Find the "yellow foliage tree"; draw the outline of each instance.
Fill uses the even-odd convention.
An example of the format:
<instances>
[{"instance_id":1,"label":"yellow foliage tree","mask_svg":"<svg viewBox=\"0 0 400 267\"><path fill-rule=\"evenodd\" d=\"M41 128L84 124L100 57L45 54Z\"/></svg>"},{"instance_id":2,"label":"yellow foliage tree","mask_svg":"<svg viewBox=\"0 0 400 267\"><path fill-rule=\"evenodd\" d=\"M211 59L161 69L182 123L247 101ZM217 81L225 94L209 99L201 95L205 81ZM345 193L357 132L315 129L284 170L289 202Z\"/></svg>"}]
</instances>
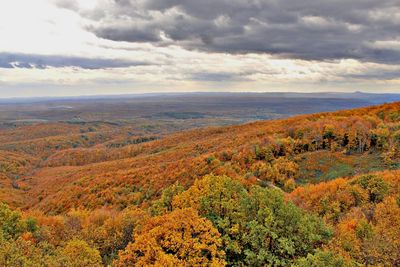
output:
<instances>
[{"instance_id":1,"label":"yellow foliage tree","mask_svg":"<svg viewBox=\"0 0 400 267\"><path fill-rule=\"evenodd\" d=\"M220 235L208 219L200 218L195 210L190 209L178 209L165 215L152 218L143 227L140 233L136 234L134 238L134 242L129 244L126 249L119 254L119 259L115 263L116 266L225 266L224 253L221 249L221 244Z\"/></svg>"},{"instance_id":2,"label":"yellow foliage tree","mask_svg":"<svg viewBox=\"0 0 400 267\"><path fill-rule=\"evenodd\" d=\"M90 267L97 267L102 265L101 257L99 251L95 249L90 247L86 242L82 240L75 239L70 241L60 250L59 254L60 266L79 267L83 266Z\"/></svg>"}]
</instances>

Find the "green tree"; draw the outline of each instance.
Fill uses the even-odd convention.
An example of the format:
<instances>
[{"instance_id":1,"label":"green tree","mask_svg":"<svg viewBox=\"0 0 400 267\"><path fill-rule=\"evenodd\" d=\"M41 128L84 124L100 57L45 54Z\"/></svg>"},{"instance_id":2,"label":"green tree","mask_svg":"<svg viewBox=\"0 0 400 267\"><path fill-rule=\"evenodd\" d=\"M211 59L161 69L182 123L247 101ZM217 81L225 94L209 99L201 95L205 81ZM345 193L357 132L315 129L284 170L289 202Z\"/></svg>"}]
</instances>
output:
<instances>
[{"instance_id":1,"label":"green tree","mask_svg":"<svg viewBox=\"0 0 400 267\"><path fill-rule=\"evenodd\" d=\"M308 254L307 257L299 259L294 265L296 267L322 267L320 266L329 267L350 267L355 266L353 267L359 266L355 263L350 261L346 261L345 259L340 256L334 254L333 252L329 251L323 251L319 250L314 254Z\"/></svg>"},{"instance_id":2,"label":"green tree","mask_svg":"<svg viewBox=\"0 0 400 267\"><path fill-rule=\"evenodd\" d=\"M358 184L364 189L368 191L369 196L369 200L372 202L377 203L381 202L386 195L388 191L389 188L385 181L380 177L375 175L364 175L357 179Z\"/></svg>"},{"instance_id":3,"label":"green tree","mask_svg":"<svg viewBox=\"0 0 400 267\"><path fill-rule=\"evenodd\" d=\"M255 186L248 190L240 183L228 177L209 175L198 181L186 191L174 198L173 206L178 208L189 207L197 209L201 215L211 220L221 234L228 265L263 266L267 265L280 266L287 266L296 258L303 257L328 240L331 236L331 232L318 217L307 214L290 202L286 202L281 191L274 189L268 189Z\"/></svg>"},{"instance_id":4,"label":"green tree","mask_svg":"<svg viewBox=\"0 0 400 267\"><path fill-rule=\"evenodd\" d=\"M150 211L152 215L161 215L166 213L172 211L172 201L173 197L184 191L184 187L177 182L164 189L162 193L161 198L155 201L154 202L150 208Z\"/></svg>"},{"instance_id":5,"label":"green tree","mask_svg":"<svg viewBox=\"0 0 400 267\"><path fill-rule=\"evenodd\" d=\"M18 237L21 233L25 231L26 227L26 226L25 222L21 219L21 214L20 212L11 210L6 204L2 203L0 205L0 229L2 233L5 238L14 238Z\"/></svg>"}]
</instances>

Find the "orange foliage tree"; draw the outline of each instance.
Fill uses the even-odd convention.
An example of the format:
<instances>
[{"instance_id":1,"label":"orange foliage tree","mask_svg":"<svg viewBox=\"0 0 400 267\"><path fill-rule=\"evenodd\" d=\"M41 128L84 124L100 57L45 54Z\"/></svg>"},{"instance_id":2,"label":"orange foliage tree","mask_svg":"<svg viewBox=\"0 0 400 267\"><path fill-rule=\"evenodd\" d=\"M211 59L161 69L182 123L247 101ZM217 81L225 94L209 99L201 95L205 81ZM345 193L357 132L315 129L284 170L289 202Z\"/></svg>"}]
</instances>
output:
<instances>
[{"instance_id":1,"label":"orange foliage tree","mask_svg":"<svg viewBox=\"0 0 400 267\"><path fill-rule=\"evenodd\" d=\"M192 209L179 209L165 215L152 218L143 227L139 233L135 234L133 242L127 246L127 248L119 254L119 258L115 263L116 266L205 266L209 265L214 266L225 266L224 253L221 249L221 244L220 235L208 220L199 217L196 211Z\"/></svg>"}]
</instances>

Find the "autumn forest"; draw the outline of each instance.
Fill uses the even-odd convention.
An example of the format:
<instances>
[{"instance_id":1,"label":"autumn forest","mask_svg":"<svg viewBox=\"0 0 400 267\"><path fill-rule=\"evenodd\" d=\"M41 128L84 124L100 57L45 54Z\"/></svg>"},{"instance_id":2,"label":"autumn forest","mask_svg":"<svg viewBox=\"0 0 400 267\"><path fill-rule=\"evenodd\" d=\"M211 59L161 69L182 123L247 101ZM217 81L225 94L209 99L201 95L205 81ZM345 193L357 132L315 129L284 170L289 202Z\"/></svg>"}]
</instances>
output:
<instances>
[{"instance_id":1,"label":"autumn forest","mask_svg":"<svg viewBox=\"0 0 400 267\"><path fill-rule=\"evenodd\" d=\"M400 266L400 128L400 102L362 108L295 116L281 119L249 122L245 124L222 126L186 127L193 118L176 120L184 123L186 130L171 130L167 124L158 124L158 128L140 125L136 122L125 123L108 121L71 121L25 122L3 125L0 133L0 266Z\"/></svg>"}]
</instances>

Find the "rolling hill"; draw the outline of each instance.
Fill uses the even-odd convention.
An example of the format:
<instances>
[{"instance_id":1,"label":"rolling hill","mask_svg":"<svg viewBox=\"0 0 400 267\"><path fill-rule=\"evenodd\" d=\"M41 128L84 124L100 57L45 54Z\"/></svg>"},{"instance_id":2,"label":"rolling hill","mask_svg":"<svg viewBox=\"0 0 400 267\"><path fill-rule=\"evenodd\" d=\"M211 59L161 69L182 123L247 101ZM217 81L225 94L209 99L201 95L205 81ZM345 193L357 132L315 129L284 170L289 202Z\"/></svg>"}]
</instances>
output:
<instances>
[{"instance_id":1,"label":"rolling hill","mask_svg":"<svg viewBox=\"0 0 400 267\"><path fill-rule=\"evenodd\" d=\"M70 134L60 137L50 137L28 140L31 147L26 145L26 140L15 143L5 143L0 147L4 150L29 156L41 155L43 159L34 168L32 174L21 178L18 182L27 191L22 194L27 196L26 207L35 207L47 211L62 212L71 208L84 207L91 209L104 206L125 207L131 204L140 204L144 201L157 197L163 188L177 181L187 186L191 185L195 179L210 173L241 177L251 183L267 181L284 188L286 182L297 184L324 181L342 176L350 176L365 172L399 167L398 156L399 124L399 103L385 105L361 109L301 116L283 120L256 122L237 126L206 128L172 134L156 140L144 139L144 142L130 143L116 147L110 145L117 134L108 129L86 135L88 140L82 138L81 134ZM83 143L79 148L72 148L75 142ZM94 143L89 147L84 147L87 142ZM55 149L56 144L63 147Z\"/></svg>"}]
</instances>

